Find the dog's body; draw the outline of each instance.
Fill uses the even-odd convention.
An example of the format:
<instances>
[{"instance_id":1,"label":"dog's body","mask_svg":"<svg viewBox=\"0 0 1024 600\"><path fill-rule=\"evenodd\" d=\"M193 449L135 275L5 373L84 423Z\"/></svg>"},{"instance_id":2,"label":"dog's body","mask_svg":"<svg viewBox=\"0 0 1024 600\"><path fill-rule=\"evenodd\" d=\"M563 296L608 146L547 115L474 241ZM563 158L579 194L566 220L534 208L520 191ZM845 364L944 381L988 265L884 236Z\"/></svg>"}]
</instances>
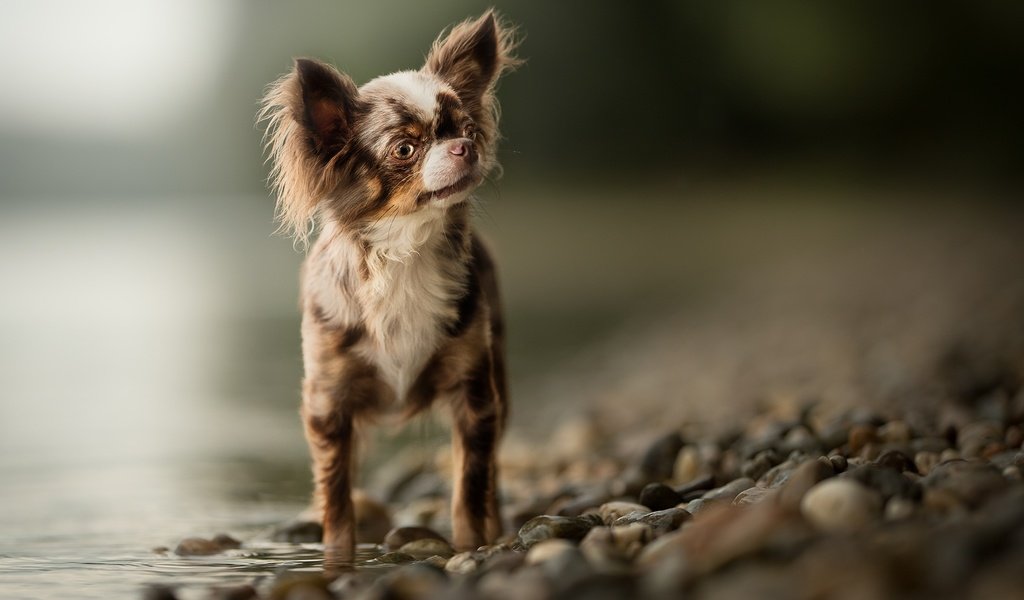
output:
<instances>
[{"instance_id":1,"label":"dog's body","mask_svg":"<svg viewBox=\"0 0 1024 600\"><path fill-rule=\"evenodd\" d=\"M493 263L470 227L469 194L496 165L497 105L492 92L500 74L515 63L510 33L489 12L476 21L461 23L434 45L423 68L377 78L357 89L350 79L324 63L300 58L292 72L270 86L261 116L269 122L268 141L282 222L303 240L311 223L320 223L320 234L304 263L301 288L303 354L305 370L301 411L313 461L316 505L322 510L326 545L351 559L355 540L351 492L355 436L360 423L392 410L410 416L442 399L450 404L453 418L454 484L452 503L453 539L458 548L475 548L500 536L495 456L507 409L501 309Z\"/></svg>"}]
</instances>

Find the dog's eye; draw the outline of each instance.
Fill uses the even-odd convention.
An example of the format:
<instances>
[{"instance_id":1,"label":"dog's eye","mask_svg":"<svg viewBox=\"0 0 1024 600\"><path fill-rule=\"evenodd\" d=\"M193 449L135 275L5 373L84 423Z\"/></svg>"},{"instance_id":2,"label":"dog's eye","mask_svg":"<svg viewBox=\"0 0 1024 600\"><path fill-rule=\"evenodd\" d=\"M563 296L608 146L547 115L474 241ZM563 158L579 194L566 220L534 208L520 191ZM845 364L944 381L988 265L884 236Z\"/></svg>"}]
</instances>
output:
<instances>
[{"instance_id":1,"label":"dog's eye","mask_svg":"<svg viewBox=\"0 0 1024 600\"><path fill-rule=\"evenodd\" d=\"M392 153L394 157L400 160L408 160L412 158L416 151L416 146L412 143L407 141L399 144L393 149Z\"/></svg>"},{"instance_id":2,"label":"dog's eye","mask_svg":"<svg viewBox=\"0 0 1024 600\"><path fill-rule=\"evenodd\" d=\"M466 124L463 130L463 135L464 137L475 141L477 137L477 130L475 125L471 122Z\"/></svg>"}]
</instances>

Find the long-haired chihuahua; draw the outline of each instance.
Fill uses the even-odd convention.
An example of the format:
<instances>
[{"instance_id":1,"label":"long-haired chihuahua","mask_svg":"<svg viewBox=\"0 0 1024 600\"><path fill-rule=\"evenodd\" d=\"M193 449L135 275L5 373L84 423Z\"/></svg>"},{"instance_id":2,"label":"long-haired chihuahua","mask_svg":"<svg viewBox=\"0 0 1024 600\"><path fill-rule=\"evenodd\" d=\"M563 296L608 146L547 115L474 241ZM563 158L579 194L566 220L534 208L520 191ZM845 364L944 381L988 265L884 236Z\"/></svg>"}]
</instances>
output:
<instances>
[{"instance_id":1,"label":"long-haired chihuahua","mask_svg":"<svg viewBox=\"0 0 1024 600\"><path fill-rule=\"evenodd\" d=\"M451 406L454 462L452 509L453 543L462 550L493 542L503 531L497 501L496 454L508 407L503 341L504 328L494 264L469 223L473 190L497 168L498 112L494 86L503 73L518 64L512 30L489 11L479 18L460 23L438 38L421 68L382 76L357 87L349 76L316 59L297 59L293 70L269 86L259 115L267 124L266 143L281 226L301 242L319 232L305 260L301 274L302 346L304 365L301 413L312 460L315 486L314 505L322 513L325 546L350 561L354 556L355 532L352 492L355 440L362 424L388 412L411 416L440 400Z\"/></svg>"}]
</instances>

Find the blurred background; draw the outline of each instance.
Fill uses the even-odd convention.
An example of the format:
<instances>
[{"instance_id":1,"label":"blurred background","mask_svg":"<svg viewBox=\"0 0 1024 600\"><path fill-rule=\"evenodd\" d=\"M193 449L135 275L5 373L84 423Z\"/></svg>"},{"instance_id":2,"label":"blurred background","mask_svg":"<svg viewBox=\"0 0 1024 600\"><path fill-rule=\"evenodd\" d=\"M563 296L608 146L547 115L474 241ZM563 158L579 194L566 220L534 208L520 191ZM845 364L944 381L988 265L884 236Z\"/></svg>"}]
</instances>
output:
<instances>
[{"instance_id":1,"label":"blurred background","mask_svg":"<svg viewBox=\"0 0 1024 600\"><path fill-rule=\"evenodd\" d=\"M953 2L657 1L629 7L617 2L493 2L521 30L524 66L501 82L504 178L480 191L479 223L496 248L509 310L515 438L547 432L550 424L627 400L633 421L643 426L651 413L701 421L767 397L812 394L864 402L944 393L921 385L945 359L1012 378L1020 375L1022 221L1019 206L1024 161L1023 4L1004 1ZM0 523L12 548L73 548L89 531L100 547L119 531L125 548L144 548L269 506L274 519L302 504L309 488L304 444L296 412L301 371L296 300L299 254L275 229L255 112L264 86L291 67L292 56L315 56L331 61L360 83L380 74L418 66L437 32L493 3L459 0L425 2L16 0L0 8L0 446ZM416 425L402 438L429 449L438 435L431 425Z\"/></svg>"}]
</instances>

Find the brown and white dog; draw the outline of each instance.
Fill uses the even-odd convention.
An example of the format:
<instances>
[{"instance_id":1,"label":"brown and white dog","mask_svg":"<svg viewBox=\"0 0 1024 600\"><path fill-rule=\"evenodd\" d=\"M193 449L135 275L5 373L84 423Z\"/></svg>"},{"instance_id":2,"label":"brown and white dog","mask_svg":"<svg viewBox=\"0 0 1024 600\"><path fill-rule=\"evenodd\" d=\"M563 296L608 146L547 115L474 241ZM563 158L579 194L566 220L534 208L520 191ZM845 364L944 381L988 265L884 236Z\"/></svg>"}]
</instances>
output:
<instances>
[{"instance_id":1,"label":"brown and white dog","mask_svg":"<svg viewBox=\"0 0 1024 600\"><path fill-rule=\"evenodd\" d=\"M298 58L292 71L268 87L259 117L268 123L266 139L281 225L303 243L318 226L319 235L304 263L301 280L302 346L305 372L301 412L313 462L316 507L322 512L325 546L344 559L353 557L355 526L351 495L356 434L362 422L392 411L409 417L441 399L452 408L454 483L452 503L453 541L459 549L472 549L495 540L502 530L497 499L496 453L507 409L502 316L493 262L470 226L471 192L497 167L498 107L493 91L500 76L516 64L512 31L490 13L457 25L435 42L422 68L378 77L358 88L348 76L319 61Z\"/></svg>"}]
</instances>

